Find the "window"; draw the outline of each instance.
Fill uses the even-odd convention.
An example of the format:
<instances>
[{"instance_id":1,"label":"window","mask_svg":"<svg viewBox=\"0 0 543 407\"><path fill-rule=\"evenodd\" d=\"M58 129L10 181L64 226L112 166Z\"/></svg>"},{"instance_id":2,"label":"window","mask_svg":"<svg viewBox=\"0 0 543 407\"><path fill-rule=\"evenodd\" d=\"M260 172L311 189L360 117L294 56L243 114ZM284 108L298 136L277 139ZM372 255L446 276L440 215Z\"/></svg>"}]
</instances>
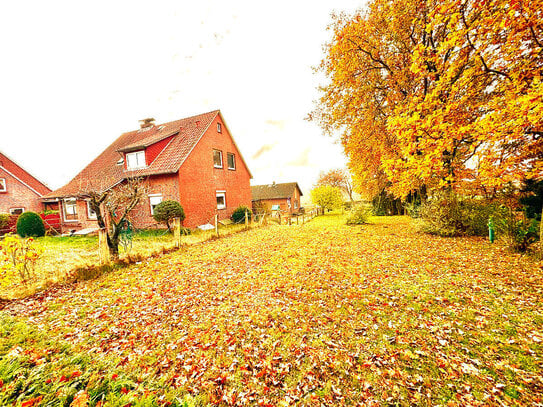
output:
<instances>
[{"instance_id":1,"label":"window","mask_svg":"<svg viewBox=\"0 0 543 407\"><path fill-rule=\"evenodd\" d=\"M7 188L6 190L6 182L5 178L0 178L0 192L6 192Z\"/></svg>"},{"instance_id":2,"label":"window","mask_svg":"<svg viewBox=\"0 0 543 407\"><path fill-rule=\"evenodd\" d=\"M87 211L88 219L97 219L97 215L95 211L92 208L90 204L90 201L87 201Z\"/></svg>"},{"instance_id":3,"label":"window","mask_svg":"<svg viewBox=\"0 0 543 407\"><path fill-rule=\"evenodd\" d=\"M77 213L77 206L76 199L74 198L66 198L68 199L64 199L63 204L64 220L69 222L72 221L76 221L78 220Z\"/></svg>"},{"instance_id":4,"label":"window","mask_svg":"<svg viewBox=\"0 0 543 407\"><path fill-rule=\"evenodd\" d=\"M150 202L151 214L154 215L154 211L156 206L161 203L163 199L162 194L150 194L149 197Z\"/></svg>"},{"instance_id":5,"label":"window","mask_svg":"<svg viewBox=\"0 0 543 407\"><path fill-rule=\"evenodd\" d=\"M213 150L213 157L214 167L217 168L223 168L222 153L222 151L218 150Z\"/></svg>"},{"instance_id":6,"label":"window","mask_svg":"<svg viewBox=\"0 0 543 407\"><path fill-rule=\"evenodd\" d=\"M228 153L227 155L227 159L228 169L231 170L235 170L235 155L232 153Z\"/></svg>"},{"instance_id":7,"label":"window","mask_svg":"<svg viewBox=\"0 0 543 407\"><path fill-rule=\"evenodd\" d=\"M222 133L222 128L221 123L217 123L217 131L218 133Z\"/></svg>"},{"instance_id":8,"label":"window","mask_svg":"<svg viewBox=\"0 0 543 407\"><path fill-rule=\"evenodd\" d=\"M137 152L128 153L126 154L127 168L128 169L135 169L142 168L146 167L145 156L145 152L143 151L135 151Z\"/></svg>"},{"instance_id":9,"label":"window","mask_svg":"<svg viewBox=\"0 0 543 407\"><path fill-rule=\"evenodd\" d=\"M13 215L19 215L23 213L24 212L24 208L10 208L9 211L10 214Z\"/></svg>"},{"instance_id":10,"label":"window","mask_svg":"<svg viewBox=\"0 0 543 407\"><path fill-rule=\"evenodd\" d=\"M226 208L225 191L217 191L216 193L217 209L224 209Z\"/></svg>"},{"instance_id":11,"label":"window","mask_svg":"<svg viewBox=\"0 0 543 407\"><path fill-rule=\"evenodd\" d=\"M294 200L294 209L298 209L298 201L296 200Z\"/></svg>"}]
</instances>

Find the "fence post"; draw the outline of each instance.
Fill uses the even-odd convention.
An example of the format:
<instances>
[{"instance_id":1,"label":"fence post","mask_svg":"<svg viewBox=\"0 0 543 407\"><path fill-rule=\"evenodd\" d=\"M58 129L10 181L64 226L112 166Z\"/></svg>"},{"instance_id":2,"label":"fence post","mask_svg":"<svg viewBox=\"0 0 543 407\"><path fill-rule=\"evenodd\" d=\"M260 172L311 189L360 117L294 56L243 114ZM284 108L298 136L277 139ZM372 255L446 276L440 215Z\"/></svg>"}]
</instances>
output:
<instances>
[{"instance_id":1,"label":"fence post","mask_svg":"<svg viewBox=\"0 0 543 407\"><path fill-rule=\"evenodd\" d=\"M181 223L180 218L174 218L174 241L177 248L180 248L181 246Z\"/></svg>"},{"instance_id":2,"label":"fence post","mask_svg":"<svg viewBox=\"0 0 543 407\"><path fill-rule=\"evenodd\" d=\"M245 214L245 229L248 230L248 213L246 209Z\"/></svg>"},{"instance_id":3,"label":"fence post","mask_svg":"<svg viewBox=\"0 0 543 407\"><path fill-rule=\"evenodd\" d=\"M107 243L107 231L104 229L100 229L99 232L99 249L98 247L99 255L99 260L101 265L105 265L110 263L109 249Z\"/></svg>"},{"instance_id":4,"label":"fence post","mask_svg":"<svg viewBox=\"0 0 543 407\"><path fill-rule=\"evenodd\" d=\"M215 218L215 232L217 237L219 237L218 224L218 216L216 213Z\"/></svg>"}]
</instances>

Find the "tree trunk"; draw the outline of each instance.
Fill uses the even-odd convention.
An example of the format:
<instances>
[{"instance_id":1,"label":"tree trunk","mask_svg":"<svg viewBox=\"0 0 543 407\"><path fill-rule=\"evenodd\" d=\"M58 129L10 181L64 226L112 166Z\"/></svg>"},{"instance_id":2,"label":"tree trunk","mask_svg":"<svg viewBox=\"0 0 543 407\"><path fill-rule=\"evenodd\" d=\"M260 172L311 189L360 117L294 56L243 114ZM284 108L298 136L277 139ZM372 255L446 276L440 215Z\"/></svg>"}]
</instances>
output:
<instances>
[{"instance_id":1,"label":"tree trunk","mask_svg":"<svg viewBox=\"0 0 543 407\"><path fill-rule=\"evenodd\" d=\"M111 259L114 261L118 260L119 256L119 239L120 229L113 225L113 229L112 234L108 233L107 240L108 246Z\"/></svg>"}]
</instances>

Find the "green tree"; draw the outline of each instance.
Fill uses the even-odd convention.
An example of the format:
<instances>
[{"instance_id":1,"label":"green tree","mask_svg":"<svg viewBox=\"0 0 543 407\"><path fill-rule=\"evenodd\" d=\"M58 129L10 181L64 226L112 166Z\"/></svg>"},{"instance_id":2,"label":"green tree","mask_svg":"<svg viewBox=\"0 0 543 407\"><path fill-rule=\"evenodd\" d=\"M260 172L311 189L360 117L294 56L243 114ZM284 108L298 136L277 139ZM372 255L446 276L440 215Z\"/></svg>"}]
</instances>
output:
<instances>
[{"instance_id":1,"label":"green tree","mask_svg":"<svg viewBox=\"0 0 543 407\"><path fill-rule=\"evenodd\" d=\"M157 222L164 223L167 227L171 233L171 229L170 222L175 218L180 218L181 222L185 219L185 215L183 207L177 202L172 200L166 200L157 205L154 209L153 217Z\"/></svg>"},{"instance_id":2,"label":"green tree","mask_svg":"<svg viewBox=\"0 0 543 407\"><path fill-rule=\"evenodd\" d=\"M341 207L343 203L343 199L341 190L339 187L335 187L328 185L322 185L314 188L311 192L311 199L314 204L318 205L324 209L328 209L329 210Z\"/></svg>"}]
</instances>

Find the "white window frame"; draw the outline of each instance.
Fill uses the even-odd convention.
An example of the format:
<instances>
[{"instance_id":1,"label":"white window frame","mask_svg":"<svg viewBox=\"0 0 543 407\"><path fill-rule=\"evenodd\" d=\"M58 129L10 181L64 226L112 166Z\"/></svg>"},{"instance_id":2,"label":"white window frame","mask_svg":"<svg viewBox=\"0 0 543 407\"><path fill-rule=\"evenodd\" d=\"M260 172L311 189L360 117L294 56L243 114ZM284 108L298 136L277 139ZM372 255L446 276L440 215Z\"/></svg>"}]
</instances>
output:
<instances>
[{"instance_id":1,"label":"white window frame","mask_svg":"<svg viewBox=\"0 0 543 407\"><path fill-rule=\"evenodd\" d=\"M224 202L220 207L218 201L216 201L217 203L217 210L222 210L226 209L227 206L226 201L226 191L216 191L216 199L220 197L222 197Z\"/></svg>"},{"instance_id":2,"label":"white window frame","mask_svg":"<svg viewBox=\"0 0 543 407\"><path fill-rule=\"evenodd\" d=\"M78 222L78 219L68 219L66 218L67 212L67 208L66 204L69 200L74 202L73 206L75 207L75 213L71 214L72 215L76 215L76 217L78 217L77 210L77 199L75 198L65 198L62 203L62 207L63 217L64 222Z\"/></svg>"},{"instance_id":3,"label":"white window frame","mask_svg":"<svg viewBox=\"0 0 543 407\"><path fill-rule=\"evenodd\" d=\"M130 170L145 168L146 168L145 150L141 150L140 151L136 151L128 153L126 153L126 159L127 169ZM131 165L134 164L136 165Z\"/></svg>"},{"instance_id":4,"label":"white window frame","mask_svg":"<svg viewBox=\"0 0 543 407\"><path fill-rule=\"evenodd\" d=\"M223 155L221 150L213 149L213 162L214 168L218 168L222 169L223 167ZM221 162L220 166L217 164L215 164L215 153L218 152L220 156L220 160Z\"/></svg>"},{"instance_id":5,"label":"white window frame","mask_svg":"<svg viewBox=\"0 0 543 407\"><path fill-rule=\"evenodd\" d=\"M87 200L87 215L88 219L93 220L97 220L97 216L96 212L93 211L90 204L90 201Z\"/></svg>"},{"instance_id":6,"label":"white window frame","mask_svg":"<svg viewBox=\"0 0 543 407\"><path fill-rule=\"evenodd\" d=\"M7 187L6 180L5 178L0 178L0 192L5 192L7 191ZM15 208L18 209L20 208Z\"/></svg>"},{"instance_id":7,"label":"white window frame","mask_svg":"<svg viewBox=\"0 0 543 407\"><path fill-rule=\"evenodd\" d=\"M163 201L163 195L160 193L156 193L158 194L150 194L148 195L149 199L150 209L151 215L154 215L154 208ZM158 201L157 203L157 199L159 199Z\"/></svg>"},{"instance_id":8,"label":"white window frame","mask_svg":"<svg viewBox=\"0 0 543 407\"><path fill-rule=\"evenodd\" d=\"M230 170L235 170L236 168L236 163L235 154L233 153L227 153L227 168ZM230 167L229 156L232 156L233 158L233 167Z\"/></svg>"},{"instance_id":9,"label":"white window frame","mask_svg":"<svg viewBox=\"0 0 543 407\"><path fill-rule=\"evenodd\" d=\"M17 215L13 212L20 209L22 214L23 213L25 212L25 208L21 207L13 207L15 208L10 208L9 211L10 215Z\"/></svg>"},{"instance_id":10,"label":"white window frame","mask_svg":"<svg viewBox=\"0 0 543 407\"><path fill-rule=\"evenodd\" d=\"M221 123L218 122L217 125L217 131L218 133L222 133L222 127Z\"/></svg>"}]
</instances>

